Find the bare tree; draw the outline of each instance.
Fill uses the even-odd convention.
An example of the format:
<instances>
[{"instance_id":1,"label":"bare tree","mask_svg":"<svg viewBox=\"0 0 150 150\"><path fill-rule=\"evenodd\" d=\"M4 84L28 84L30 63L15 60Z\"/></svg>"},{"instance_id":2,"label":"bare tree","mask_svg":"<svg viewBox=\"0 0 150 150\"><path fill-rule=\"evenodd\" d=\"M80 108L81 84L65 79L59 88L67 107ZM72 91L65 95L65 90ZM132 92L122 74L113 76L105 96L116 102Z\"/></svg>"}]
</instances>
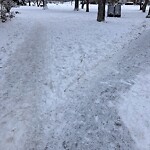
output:
<instances>
[{"instance_id":1,"label":"bare tree","mask_svg":"<svg viewBox=\"0 0 150 150\"><path fill-rule=\"evenodd\" d=\"M105 8L106 0L98 0L98 8L97 21L100 22L105 20Z\"/></svg>"},{"instance_id":2,"label":"bare tree","mask_svg":"<svg viewBox=\"0 0 150 150\"><path fill-rule=\"evenodd\" d=\"M149 1L150 0L145 0L144 5L143 3L142 11L145 12L146 11L146 7Z\"/></svg>"},{"instance_id":3,"label":"bare tree","mask_svg":"<svg viewBox=\"0 0 150 150\"><path fill-rule=\"evenodd\" d=\"M77 11L79 10L79 0L75 0L75 6L74 10Z\"/></svg>"},{"instance_id":4,"label":"bare tree","mask_svg":"<svg viewBox=\"0 0 150 150\"><path fill-rule=\"evenodd\" d=\"M0 0L0 6L1 6L0 10L1 18L2 22L5 22L9 16L10 20L13 16L14 18L14 13L11 13L10 11L13 6L15 6L15 4L13 0Z\"/></svg>"},{"instance_id":5,"label":"bare tree","mask_svg":"<svg viewBox=\"0 0 150 150\"><path fill-rule=\"evenodd\" d=\"M48 9L47 4L47 0L43 0L43 9L45 9L43 10Z\"/></svg>"},{"instance_id":6,"label":"bare tree","mask_svg":"<svg viewBox=\"0 0 150 150\"><path fill-rule=\"evenodd\" d=\"M15 6L15 4L13 0L1 0L1 6L4 7L7 13L10 13L11 8Z\"/></svg>"},{"instance_id":7,"label":"bare tree","mask_svg":"<svg viewBox=\"0 0 150 150\"><path fill-rule=\"evenodd\" d=\"M82 0L82 5L81 7L83 10L84 6L85 2L86 1Z\"/></svg>"},{"instance_id":8,"label":"bare tree","mask_svg":"<svg viewBox=\"0 0 150 150\"><path fill-rule=\"evenodd\" d=\"M140 0L140 10L142 10L142 0Z\"/></svg>"},{"instance_id":9,"label":"bare tree","mask_svg":"<svg viewBox=\"0 0 150 150\"><path fill-rule=\"evenodd\" d=\"M86 0L86 12L89 12L89 0Z\"/></svg>"},{"instance_id":10,"label":"bare tree","mask_svg":"<svg viewBox=\"0 0 150 150\"><path fill-rule=\"evenodd\" d=\"M31 2L32 1L28 0L29 6L31 6Z\"/></svg>"},{"instance_id":11,"label":"bare tree","mask_svg":"<svg viewBox=\"0 0 150 150\"><path fill-rule=\"evenodd\" d=\"M39 7L41 5L42 1L40 0L36 0L37 6Z\"/></svg>"}]
</instances>

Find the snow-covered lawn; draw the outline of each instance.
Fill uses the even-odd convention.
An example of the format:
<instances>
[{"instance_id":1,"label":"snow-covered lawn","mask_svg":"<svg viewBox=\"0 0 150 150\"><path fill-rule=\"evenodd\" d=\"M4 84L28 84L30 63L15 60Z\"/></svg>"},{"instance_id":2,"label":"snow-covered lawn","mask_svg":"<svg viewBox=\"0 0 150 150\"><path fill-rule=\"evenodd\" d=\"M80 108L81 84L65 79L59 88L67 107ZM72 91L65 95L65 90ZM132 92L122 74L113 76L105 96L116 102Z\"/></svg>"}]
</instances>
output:
<instances>
[{"instance_id":1,"label":"snow-covered lawn","mask_svg":"<svg viewBox=\"0 0 150 150\"><path fill-rule=\"evenodd\" d=\"M148 67L150 52L149 38L147 38L150 32L150 20L146 18L147 12L143 13L139 10L139 6L122 6L122 18L110 18L106 17L106 21L102 23L96 22L97 12L97 5L90 5L90 12L88 13L81 9L77 12L73 11L74 6L68 3L62 4L48 4L49 9L45 10L35 7L22 7L12 9L21 12L16 17L6 23L0 23L0 123L0 149L5 150L28 150L32 149L37 150L61 150L66 149L72 150L76 149L81 150L113 150L117 149L126 150L150 150L150 145L149 140L150 134L149 110L150 104L149 77L150 71ZM143 42L149 43L145 47L139 44ZM140 45L135 48L134 45Z\"/></svg>"}]
</instances>

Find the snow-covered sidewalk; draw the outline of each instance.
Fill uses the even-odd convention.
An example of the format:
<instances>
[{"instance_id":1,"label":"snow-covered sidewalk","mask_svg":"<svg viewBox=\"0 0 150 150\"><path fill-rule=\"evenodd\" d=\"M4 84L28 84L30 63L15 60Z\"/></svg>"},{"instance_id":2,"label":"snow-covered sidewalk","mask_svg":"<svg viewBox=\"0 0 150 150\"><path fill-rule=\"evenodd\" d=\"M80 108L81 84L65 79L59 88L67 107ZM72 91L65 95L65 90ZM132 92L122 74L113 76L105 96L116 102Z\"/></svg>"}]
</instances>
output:
<instances>
[{"instance_id":1,"label":"snow-covered sidewalk","mask_svg":"<svg viewBox=\"0 0 150 150\"><path fill-rule=\"evenodd\" d=\"M148 64L150 52L148 51L147 47L139 49L137 53L135 48L131 49L130 45L140 44L136 40L143 42L140 38L143 32L149 32L150 21L144 17L147 15L140 12L138 6L122 6L122 18L106 18L106 23L100 23L96 22L97 6L91 5L89 14L81 10L78 12L73 12L73 7L69 3L56 5L50 3L48 11L43 9L34 7L24 7L16 8L20 13L13 19L5 24L0 23L0 31L1 35L0 46L0 125L0 149L10 150L28 150L32 149L37 150L61 150L65 149L92 150L96 149L107 150L121 149L124 150L130 149L149 150L148 134L144 134L150 128L144 128L143 132L145 139L145 146L137 144L142 142L141 137L135 138L136 132L141 126L131 130L134 121L129 124L123 110L127 108L129 104L126 94L132 97L132 89L136 88L141 83L136 77L141 71L145 72L144 65ZM135 105L131 105L129 115L134 108ZM148 115L146 115L144 120L147 121ZM149 99L147 99L147 107L149 104ZM126 98L122 103L122 97Z\"/></svg>"}]
</instances>

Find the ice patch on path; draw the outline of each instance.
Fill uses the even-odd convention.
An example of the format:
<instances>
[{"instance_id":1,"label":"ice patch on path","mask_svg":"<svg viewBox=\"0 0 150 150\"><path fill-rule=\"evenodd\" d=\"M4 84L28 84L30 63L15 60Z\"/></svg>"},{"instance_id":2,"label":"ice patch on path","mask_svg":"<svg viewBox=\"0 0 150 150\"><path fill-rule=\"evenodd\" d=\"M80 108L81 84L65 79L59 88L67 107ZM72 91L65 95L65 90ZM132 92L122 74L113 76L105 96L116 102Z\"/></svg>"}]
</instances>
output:
<instances>
[{"instance_id":1,"label":"ice patch on path","mask_svg":"<svg viewBox=\"0 0 150 150\"><path fill-rule=\"evenodd\" d=\"M142 73L136 77L135 84L128 93L123 94L123 96L122 96L124 100L123 103L120 104L119 111L121 117L124 122L128 128L134 141L136 142L139 149L142 150L150 150L150 93L150 72L148 72L149 69L147 69L147 71Z\"/></svg>"}]
</instances>

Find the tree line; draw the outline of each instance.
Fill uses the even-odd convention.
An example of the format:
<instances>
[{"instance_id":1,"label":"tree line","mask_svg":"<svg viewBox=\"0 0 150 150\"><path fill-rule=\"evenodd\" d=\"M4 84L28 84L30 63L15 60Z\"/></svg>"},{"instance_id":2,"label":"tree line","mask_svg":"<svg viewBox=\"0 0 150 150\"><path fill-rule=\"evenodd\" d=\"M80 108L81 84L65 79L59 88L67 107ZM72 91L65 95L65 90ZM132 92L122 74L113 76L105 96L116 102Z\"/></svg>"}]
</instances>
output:
<instances>
[{"instance_id":1,"label":"tree line","mask_svg":"<svg viewBox=\"0 0 150 150\"><path fill-rule=\"evenodd\" d=\"M10 14L10 12L11 8L15 6L16 5L26 5L27 1L30 7L31 3L32 2L38 6L38 7L42 5L44 9L45 6L46 8L47 0L0 0L0 9L2 22L3 20L5 23L5 19L7 19L6 13ZM98 22L105 21L105 12L106 0L97 0L98 6L97 20ZM146 11L146 7L148 4L150 0L145 0L143 4L142 1L143 0L140 0L140 11L141 9L144 13ZM89 0L82 0L81 3L82 4L81 8L83 9L85 4L86 4L86 12L89 12ZM75 3L74 10L77 11L79 10L79 0L75 0ZM115 4L115 0L111 0L110 2L113 6ZM149 11L148 16L150 16L150 8Z\"/></svg>"}]
</instances>

